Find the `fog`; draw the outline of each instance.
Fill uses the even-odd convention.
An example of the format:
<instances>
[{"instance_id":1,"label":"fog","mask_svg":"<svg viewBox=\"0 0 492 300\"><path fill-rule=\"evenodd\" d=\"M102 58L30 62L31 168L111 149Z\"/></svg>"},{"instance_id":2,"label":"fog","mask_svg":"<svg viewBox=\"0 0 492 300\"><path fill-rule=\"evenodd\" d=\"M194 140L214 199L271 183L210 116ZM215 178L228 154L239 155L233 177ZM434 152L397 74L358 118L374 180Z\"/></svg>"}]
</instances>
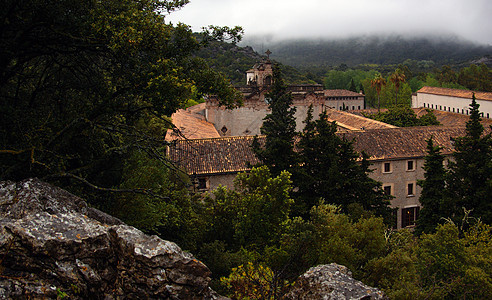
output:
<instances>
[{"instance_id":1,"label":"fog","mask_svg":"<svg viewBox=\"0 0 492 300\"><path fill-rule=\"evenodd\" d=\"M479 43L492 45L492 0L305 0L301 1L283 0L193 0L183 8L166 16L166 20L175 23L180 22L190 25L195 32L208 25L231 26L243 26L246 39L259 36L274 41L295 38L340 38L364 35L384 35L395 34L409 36L435 35L452 36Z\"/></svg>"}]
</instances>

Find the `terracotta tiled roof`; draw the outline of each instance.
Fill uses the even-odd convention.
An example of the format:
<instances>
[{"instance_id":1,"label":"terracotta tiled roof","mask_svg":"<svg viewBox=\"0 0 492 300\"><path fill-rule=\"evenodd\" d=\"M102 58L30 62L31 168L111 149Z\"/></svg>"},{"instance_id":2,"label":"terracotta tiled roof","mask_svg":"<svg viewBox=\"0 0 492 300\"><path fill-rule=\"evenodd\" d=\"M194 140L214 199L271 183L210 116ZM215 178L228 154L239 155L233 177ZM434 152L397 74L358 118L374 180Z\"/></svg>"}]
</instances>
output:
<instances>
[{"instance_id":1,"label":"terracotta tiled roof","mask_svg":"<svg viewBox=\"0 0 492 300\"><path fill-rule=\"evenodd\" d=\"M204 116L199 113L199 112L204 110L205 106L205 103L202 103L191 107L185 110L179 110L173 114L171 118L173 123L180 131L181 135L176 133L172 130L168 130L166 137L166 141L171 141L177 139L183 139L183 136L188 139L207 138L211 138L220 137L220 136L213 124L205 120Z\"/></svg>"},{"instance_id":2,"label":"terracotta tiled roof","mask_svg":"<svg viewBox=\"0 0 492 300\"><path fill-rule=\"evenodd\" d=\"M436 117L439 122L444 126L465 126L468 121L470 117L469 115L462 114L445 111L435 110L431 110ZM413 108L416 114L419 118L427 113L428 108ZM482 118L481 123L486 127L492 124L492 119Z\"/></svg>"},{"instance_id":3,"label":"terracotta tiled roof","mask_svg":"<svg viewBox=\"0 0 492 300\"><path fill-rule=\"evenodd\" d=\"M422 93L440 95L456 97L470 99L472 98L472 94L475 93L476 99L492 101L492 93L488 92L473 91L456 89L436 87L430 87L426 86L417 91L417 93Z\"/></svg>"},{"instance_id":4,"label":"terracotta tiled roof","mask_svg":"<svg viewBox=\"0 0 492 300\"><path fill-rule=\"evenodd\" d=\"M254 136L238 136L236 137L227 137L208 139L180 140L175 141L169 148L169 156L171 160L189 174L210 174L238 172L249 170L249 162L253 165L259 163L251 148L251 146Z\"/></svg>"},{"instance_id":5,"label":"terracotta tiled roof","mask_svg":"<svg viewBox=\"0 0 492 300\"><path fill-rule=\"evenodd\" d=\"M326 111L329 121L336 121L338 126L350 130L362 130L369 129L392 128L397 128L395 126L385 123L371 119L358 115L346 112L333 109L327 109Z\"/></svg>"},{"instance_id":6,"label":"terracotta tiled roof","mask_svg":"<svg viewBox=\"0 0 492 300\"><path fill-rule=\"evenodd\" d=\"M363 96L365 95L361 94L351 91L343 89L335 89L331 90L324 90L324 96L327 97L345 97L343 96L356 97Z\"/></svg>"},{"instance_id":7,"label":"terracotta tiled roof","mask_svg":"<svg viewBox=\"0 0 492 300\"><path fill-rule=\"evenodd\" d=\"M336 133L348 140L353 140L355 150L359 152L365 151L371 160L386 160L425 157L426 153L427 140L432 136L436 145L443 147L442 154L449 154L454 151L451 138L465 136L465 127L426 126L428 127L391 128ZM250 147L254 137L250 136L238 136L209 139L183 140L176 141L169 147L169 155L171 160L191 174L211 174L240 172L249 170L249 164L253 165L259 162ZM264 136L258 137L260 143L264 142Z\"/></svg>"},{"instance_id":8,"label":"terracotta tiled roof","mask_svg":"<svg viewBox=\"0 0 492 300\"><path fill-rule=\"evenodd\" d=\"M369 156L370 160L397 159L415 157L422 157L426 155L427 140L432 136L435 144L443 147L442 154L449 154L453 152L453 146L451 140L452 137L457 137L465 135L465 127L425 126L422 127L413 127L386 129L367 130L362 132L355 132L357 131L338 133L342 136L349 140L354 140L354 147L358 152L365 151Z\"/></svg>"}]
</instances>

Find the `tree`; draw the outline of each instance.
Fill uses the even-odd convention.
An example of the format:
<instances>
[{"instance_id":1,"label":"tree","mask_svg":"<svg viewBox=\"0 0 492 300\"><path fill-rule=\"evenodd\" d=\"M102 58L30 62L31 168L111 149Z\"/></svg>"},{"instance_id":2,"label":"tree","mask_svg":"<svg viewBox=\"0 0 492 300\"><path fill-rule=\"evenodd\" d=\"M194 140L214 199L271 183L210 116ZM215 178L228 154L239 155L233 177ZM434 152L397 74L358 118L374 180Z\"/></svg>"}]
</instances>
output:
<instances>
[{"instance_id":1,"label":"tree","mask_svg":"<svg viewBox=\"0 0 492 300\"><path fill-rule=\"evenodd\" d=\"M480 222L475 222L463 232L457 225L451 222L438 226L433 234L424 234L418 237L414 237L406 230L393 233L387 236L389 254L370 260L364 268L365 274L364 279L366 284L379 287L392 299L487 299L492 291L492 272L490 267L492 262L492 235L491 227Z\"/></svg>"},{"instance_id":2,"label":"tree","mask_svg":"<svg viewBox=\"0 0 492 300\"><path fill-rule=\"evenodd\" d=\"M129 0L115 1L74 1L6 0L2 12L2 33L0 37L0 179L17 180L28 177L38 177L81 193L85 190L112 191L121 184L125 162L137 150L144 152L164 165L168 165L163 148L163 137L171 124L168 117L191 99L198 99L207 94L217 94L225 106L233 107L241 97L222 75L209 68L202 60L191 55L208 39L197 40L189 28L183 24L173 25L165 22L163 12L169 13L184 6L188 1ZM211 28L210 33L214 36L218 28Z\"/></svg>"},{"instance_id":3,"label":"tree","mask_svg":"<svg viewBox=\"0 0 492 300\"><path fill-rule=\"evenodd\" d=\"M399 127L425 126L436 125L440 125L440 123L430 109L428 110L426 114L418 118L414 111L410 107L403 105L396 106L392 106L386 111L381 113L375 114L368 114L365 116L373 119Z\"/></svg>"},{"instance_id":4,"label":"tree","mask_svg":"<svg viewBox=\"0 0 492 300\"><path fill-rule=\"evenodd\" d=\"M479 104L475 101L475 95L473 94L470 106L470 118L466 125L466 136L453 139L455 150L452 160L449 165L450 172L449 187L453 197L456 202L455 212L457 216L462 216L462 207L472 211L472 216L481 217L484 222L489 224L492 223L492 203L490 200L492 193L492 140L491 133L484 134L484 130L483 126L480 122Z\"/></svg>"},{"instance_id":5,"label":"tree","mask_svg":"<svg viewBox=\"0 0 492 300\"><path fill-rule=\"evenodd\" d=\"M299 197L305 204L307 209L317 204L320 199L324 199L328 203L332 203L340 206L345 213L351 205L357 204L379 216L383 216L389 222L391 211L388 207L390 197L383 192L380 184L369 177L369 164L364 153L360 156L353 148L352 142L346 140L336 135L337 127L336 122L328 123L326 112L323 112L317 121L312 121L312 116L308 115L305 128L301 136L298 147L300 152L301 164L297 184L299 188Z\"/></svg>"},{"instance_id":6,"label":"tree","mask_svg":"<svg viewBox=\"0 0 492 300\"><path fill-rule=\"evenodd\" d=\"M376 89L378 98L378 114L380 111L380 95L382 87L386 85L386 80L382 77L380 73L377 73L374 78L375 79L371 80L371 86Z\"/></svg>"},{"instance_id":7,"label":"tree","mask_svg":"<svg viewBox=\"0 0 492 300\"><path fill-rule=\"evenodd\" d=\"M296 136L296 123L295 114L296 108L292 106L292 95L286 91L286 87L281 75L278 65L274 65L273 70L273 85L271 91L266 95L266 99L268 99L270 112L265 118L262 126L259 131L266 136L264 147L260 146L256 140L253 144L253 149L258 158L264 165L268 166L274 175L278 175L284 170L292 172L292 168L296 167L298 161L296 152L294 150L294 140Z\"/></svg>"},{"instance_id":8,"label":"tree","mask_svg":"<svg viewBox=\"0 0 492 300\"><path fill-rule=\"evenodd\" d=\"M348 88L348 90L354 92L358 92L353 78L351 78Z\"/></svg>"},{"instance_id":9,"label":"tree","mask_svg":"<svg viewBox=\"0 0 492 300\"><path fill-rule=\"evenodd\" d=\"M396 89L395 96L395 104L398 104L398 92L401 84L405 82L406 81L406 77L404 73L399 69L397 69L391 74L390 79L390 80L394 85Z\"/></svg>"},{"instance_id":10,"label":"tree","mask_svg":"<svg viewBox=\"0 0 492 300\"><path fill-rule=\"evenodd\" d=\"M418 181L418 185L422 187L422 191L420 196L419 201L423 207L420 212L415 231L418 235L424 232L429 233L434 232L438 224L442 224L445 218L449 218L451 214L449 203L445 203L446 187L445 179L446 173L443 165L444 157L441 153L442 147L435 146L432 136L427 142L427 153L423 168L425 172L424 177L426 179Z\"/></svg>"}]
</instances>

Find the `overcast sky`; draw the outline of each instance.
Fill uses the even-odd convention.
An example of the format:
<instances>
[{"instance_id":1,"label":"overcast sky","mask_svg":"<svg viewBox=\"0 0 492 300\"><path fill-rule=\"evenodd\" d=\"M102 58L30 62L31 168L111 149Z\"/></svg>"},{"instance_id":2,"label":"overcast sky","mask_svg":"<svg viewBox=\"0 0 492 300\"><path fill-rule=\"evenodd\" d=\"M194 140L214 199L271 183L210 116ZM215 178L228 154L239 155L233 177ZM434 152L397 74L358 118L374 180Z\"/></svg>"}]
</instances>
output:
<instances>
[{"instance_id":1,"label":"overcast sky","mask_svg":"<svg viewBox=\"0 0 492 300\"><path fill-rule=\"evenodd\" d=\"M455 35L476 42L492 45L492 0L296 0L192 0L184 8L167 16L166 20L174 23L181 22L192 26L193 30L199 31L201 27L209 25L228 26L241 25L245 31L245 38L258 35L269 36L276 40L294 37L342 37L371 34L392 34L417 35L430 33L435 34Z\"/></svg>"}]
</instances>

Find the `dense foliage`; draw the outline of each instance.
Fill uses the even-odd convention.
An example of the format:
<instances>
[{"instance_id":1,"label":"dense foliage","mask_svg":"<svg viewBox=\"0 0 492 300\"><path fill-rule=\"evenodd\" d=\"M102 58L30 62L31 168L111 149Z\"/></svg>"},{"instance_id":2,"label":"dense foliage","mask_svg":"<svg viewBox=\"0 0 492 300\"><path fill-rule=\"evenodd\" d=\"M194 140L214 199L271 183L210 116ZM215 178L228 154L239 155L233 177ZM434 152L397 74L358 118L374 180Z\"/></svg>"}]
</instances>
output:
<instances>
[{"instance_id":1,"label":"dense foliage","mask_svg":"<svg viewBox=\"0 0 492 300\"><path fill-rule=\"evenodd\" d=\"M202 46L185 24L172 25L165 22L164 15L185 5L188 1L129 0L117 1L83 1L69 0L48 2L36 0L4 1L0 40L0 178L17 180L28 177L39 177L69 188L78 193L83 193L80 187L89 187L93 190L110 191L121 185L141 194L149 194L147 190L129 186L129 181L124 178L124 167L135 152L141 152L165 164L163 137L171 125L168 117L191 99L198 99L201 95L209 93L217 94L225 106L233 107L241 97L229 84L223 75L210 69L203 60L191 55ZM214 28L208 30L213 37L229 31L234 35L238 29ZM209 38L201 38L205 43Z\"/></svg>"},{"instance_id":2,"label":"dense foliage","mask_svg":"<svg viewBox=\"0 0 492 300\"><path fill-rule=\"evenodd\" d=\"M422 115L419 119L413 109L405 105L390 106L388 110L374 114L363 114L367 117L389 124L399 127L427 126L434 125L440 125L440 123L436 117L430 109L427 109L425 115Z\"/></svg>"}]
</instances>

